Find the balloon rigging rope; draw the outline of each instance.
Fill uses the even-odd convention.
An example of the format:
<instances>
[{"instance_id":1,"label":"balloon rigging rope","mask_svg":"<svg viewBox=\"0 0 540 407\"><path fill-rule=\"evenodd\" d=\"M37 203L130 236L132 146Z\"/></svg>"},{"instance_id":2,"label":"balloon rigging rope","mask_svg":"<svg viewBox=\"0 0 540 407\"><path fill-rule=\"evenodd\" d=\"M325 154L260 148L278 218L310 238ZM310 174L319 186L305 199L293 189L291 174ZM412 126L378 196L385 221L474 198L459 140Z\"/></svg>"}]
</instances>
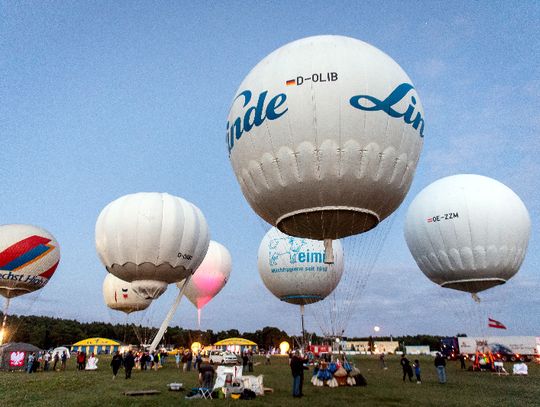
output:
<instances>
[{"instance_id":1,"label":"balloon rigging rope","mask_svg":"<svg viewBox=\"0 0 540 407\"><path fill-rule=\"evenodd\" d=\"M8 332L9 336L4 337L4 342L11 341L14 337L23 321L22 317L27 316L32 314L32 310L34 306L41 298L43 289L41 289L31 293L27 296L23 297L25 302L29 303L29 305L23 307L24 314L23 314L17 318L17 322L9 328ZM7 302L5 315L7 316L7 309L10 304L10 298Z\"/></svg>"},{"instance_id":2,"label":"balloon rigging rope","mask_svg":"<svg viewBox=\"0 0 540 407\"><path fill-rule=\"evenodd\" d=\"M345 269L342 277L336 289L324 300L312 305L308 308L313 315L322 333L327 337L342 337L360 301L360 298L382 249L384 243L392 227L395 217L391 216L386 222L369 232L356 236L349 237L341 240L344 247L344 253Z\"/></svg>"}]
</instances>

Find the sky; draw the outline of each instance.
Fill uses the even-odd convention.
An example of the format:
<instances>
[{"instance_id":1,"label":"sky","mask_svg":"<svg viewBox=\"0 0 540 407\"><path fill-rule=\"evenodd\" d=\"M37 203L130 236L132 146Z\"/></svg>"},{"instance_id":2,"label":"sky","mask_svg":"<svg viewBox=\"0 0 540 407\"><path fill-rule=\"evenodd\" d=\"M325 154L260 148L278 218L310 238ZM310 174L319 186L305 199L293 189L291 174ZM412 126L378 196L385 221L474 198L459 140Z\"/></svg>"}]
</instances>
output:
<instances>
[{"instance_id":1,"label":"sky","mask_svg":"<svg viewBox=\"0 0 540 407\"><path fill-rule=\"evenodd\" d=\"M357 298L346 329L346 336L370 336L375 325L382 327L379 335L485 333L486 314L507 324L507 335L540 335L539 263L540 175L540 41L537 24L540 17L540 3L532 1L361 1L342 2L303 1L155 2L119 1L72 2L0 1L0 123L2 191L0 224L31 223L49 230L61 244L62 260L54 276L42 291L12 300L11 312L93 321L122 322L126 319L105 307L100 289L106 273L95 251L94 226L102 207L122 195L142 191L168 192L191 201L204 212L213 239L228 247L234 263L231 278L222 292L203 309L201 329L252 331L274 325L294 335L300 332L298 308L275 299L265 288L257 272L257 250L267 228L245 201L230 165L225 140L225 126L230 105L243 78L266 55L289 42L312 35L335 34L354 37L376 46L396 60L412 79L424 105L426 125L423 150L410 191L389 221L387 239L381 242L379 258ZM527 207L533 220L528 253L518 274L508 283L482 294L483 304L475 308L468 295L439 288L421 273L409 252L402 231L407 207L418 192L438 178L459 173L475 173L495 178L517 192ZM175 298L172 287L145 312L130 317L131 322L159 325ZM183 300L171 324L193 329L197 327L195 307ZM306 329L320 333L314 313L307 308Z\"/></svg>"}]
</instances>

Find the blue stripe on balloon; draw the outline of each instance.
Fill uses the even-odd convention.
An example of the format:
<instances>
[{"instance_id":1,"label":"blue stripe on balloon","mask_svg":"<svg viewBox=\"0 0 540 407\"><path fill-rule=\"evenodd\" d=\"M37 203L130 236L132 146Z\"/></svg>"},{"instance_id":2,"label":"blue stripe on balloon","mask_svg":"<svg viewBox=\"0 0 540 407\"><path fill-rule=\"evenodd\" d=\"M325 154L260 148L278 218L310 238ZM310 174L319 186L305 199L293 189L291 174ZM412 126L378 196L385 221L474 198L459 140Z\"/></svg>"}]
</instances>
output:
<instances>
[{"instance_id":1,"label":"blue stripe on balloon","mask_svg":"<svg viewBox=\"0 0 540 407\"><path fill-rule=\"evenodd\" d=\"M12 271L20 267L33 260L37 257L48 251L51 247L44 245L40 244L20 256L4 266L2 269Z\"/></svg>"},{"instance_id":2,"label":"blue stripe on balloon","mask_svg":"<svg viewBox=\"0 0 540 407\"><path fill-rule=\"evenodd\" d=\"M287 299L323 299L323 297L318 295L288 295L290 296L285 296L281 297L282 300Z\"/></svg>"}]
</instances>

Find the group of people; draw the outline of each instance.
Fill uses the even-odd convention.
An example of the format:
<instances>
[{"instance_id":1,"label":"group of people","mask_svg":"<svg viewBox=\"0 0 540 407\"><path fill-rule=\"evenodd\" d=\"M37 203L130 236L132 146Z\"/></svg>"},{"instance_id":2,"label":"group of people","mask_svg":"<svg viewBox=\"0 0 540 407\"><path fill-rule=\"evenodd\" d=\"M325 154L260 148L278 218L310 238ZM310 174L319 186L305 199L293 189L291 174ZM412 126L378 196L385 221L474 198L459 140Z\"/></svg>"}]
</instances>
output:
<instances>
[{"instance_id":1,"label":"group of people","mask_svg":"<svg viewBox=\"0 0 540 407\"><path fill-rule=\"evenodd\" d=\"M189 350L185 350L183 353L179 352L175 355L176 367L179 368L182 363L182 368L184 372L191 371L192 366L194 370L197 370L200 366L202 362L202 355L200 351L194 356L193 352Z\"/></svg>"},{"instance_id":2,"label":"group of people","mask_svg":"<svg viewBox=\"0 0 540 407\"><path fill-rule=\"evenodd\" d=\"M166 351L157 352L159 351L147 352L140 351L133 353L134 361L134 368L142 370L157 370L163 366L166 362L168 355Z\"/></svg>"},{"instance_id":3,"label":"group of people","mask_svg":"<svg viewBox=\"0 0 540 407\"><path fill-rule=\"evenodd\" d=\"M136 364L136 357L130 349L123 357L118 350L112 357L110 365L112 369L113 375L113 380L115 379L121 367L123 366L125 371L125 378L127 379L131 378L131 373Z\"/></svg>"},{"instance_id":4,"label":"group of people","mask_svg":"<svg viewBox=\"0 0 540 407\"><path fill-rule=\"evenodd\" d=\"M421 385L421 371L419 359L415 359L412 367L408 358L404 355L402 355L400 360L400 364L402 368L403 374L403 379L404 383L408 376L409 381L413 382L413 370L416 377L416 383ZM444 384L446 383L446 359L439 353L437 353L434 362L437 371L439 383Z\"/></svg>"},{"instance_id":5,"label":"group of people","mask_svg":"<svg viewBox=\"0 0 540 407\"><path fill-rule=\"evenodd\" d=\"M87 358L86 352L82 351L78 351L76 356L77 370L81 371L84 370L96 370L97 368L98 358L97 359L92 351L91 356Z\"/></svg>"},{"instance_id":6,"label":"group of people","mask_svg":"<svg viewBox=\"0 0 540 407\"><path fill-rule=\"evenodd\" d=\"M243 371L246 372L253 372L253 365L254 367L253 360L253 353L250 349L249 351L244 351L242 358Z\"/></svg>"},{"instance_id":7,"label":"group of people","mask_svg":"<svg viewBox=\"0 0 540 407\"><path fill-rule=\"evenodd\" d=\"M62 370L62 371L66 370L68 355L66 351L63 351L60 355L60 352L54 352L54 354L50 351L46 351L44 352L31 352L28 356L25 370L28 373L35 373L40 370L46 371L53 370L53 371ZM51 361L53 365L51 369Z\"/></svg>"},{"instance_id":8,"label":"group of people","mask_svg":"<svg viewBox=\"0 0 540 407\"><path fill-rule=\"evenodd\" d=\"M289 353L289 363L293 379L292 392L293 397L298 398L303 397L303 392L304 370L308 369L309 359L301 354L299 350ZM414 375L416 378L416 383L421 385L421 372L420 361L417 359L411 364L410 360L404 355L402 355L400 361L403 373L403 381L405 382L407 378L412 382ZM437 371L439 383L443 384L447 382L446 373L446 359L439 353L437 353L434 362ZM380 368L387 370L387 366L384 354L379 355Z\"/></svg>"}]
</instances>

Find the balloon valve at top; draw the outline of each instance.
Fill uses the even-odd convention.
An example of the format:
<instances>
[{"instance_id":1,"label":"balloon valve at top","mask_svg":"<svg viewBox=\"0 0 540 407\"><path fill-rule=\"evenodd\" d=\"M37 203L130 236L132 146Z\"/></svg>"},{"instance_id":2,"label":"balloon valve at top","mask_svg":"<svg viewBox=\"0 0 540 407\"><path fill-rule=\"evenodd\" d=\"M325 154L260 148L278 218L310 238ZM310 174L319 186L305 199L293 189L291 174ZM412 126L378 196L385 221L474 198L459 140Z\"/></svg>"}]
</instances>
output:
<instances>
[{"instance_id":1,"label":"balloon valve at top","mask_svg":"<svg viewBox=\"0 0 540 407\"><path fill-rule=\"evenodd\" d=\"M325 258L324 261L325 264L334 264L334 257L332 243L332 239L324 239Z\"/></svg>"}]
</instances>

